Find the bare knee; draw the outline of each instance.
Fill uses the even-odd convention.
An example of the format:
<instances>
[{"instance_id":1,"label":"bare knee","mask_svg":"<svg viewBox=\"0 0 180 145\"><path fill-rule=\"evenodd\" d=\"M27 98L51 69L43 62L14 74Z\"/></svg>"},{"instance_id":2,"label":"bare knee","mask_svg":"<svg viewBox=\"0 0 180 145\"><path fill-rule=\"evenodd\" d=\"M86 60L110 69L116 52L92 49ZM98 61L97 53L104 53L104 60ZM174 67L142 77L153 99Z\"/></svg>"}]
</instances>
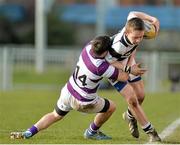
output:
<instances>
[{"instance_id":1,"label":"bare knee","mask_svg":"<svg viewBox=\"0 0 180 145\"><path fill-rule=\"evenodd\" d=\"M144 100L145 96L143 94L142 96L138 96L138 100L139 104L142 104Z\"/></svg>"},{"instance_id":2,"label":"bare knee","mask_svg":"<svg viewBox=\"0 0 180 145\"><path fill-rule=\"evenodd\" d=\"M110 105L108 111L109 113L113 113L116 109L116 104L113 102L109 100Z\"/></svg>"},{"instance_id":3,"label":"bare knee","mask_svg":"<svg viewBox=\"0 0 180 145\"><path fill-rule=\"evenodd\" d=\"M137 98L136 94L132 88L130 88L128 92L127 90L125 94L124 92L124 96L127 102L130 106L132 106L136 107L139 100Z\"/></svg>"},{"instance_id":4,"label":"bare knee","mask_svg":"<svg viewBox=\"0 0 180 145\"><path fill-rule=\"evenodd\" d=\"M145 94L143 90L139 91L135 90L136 92L136 94L139 104L142 104L144 100L145 96Z\"/></svg>"},{"instance_id":5,"label":"bare knee","mask_svg":"<svg viewBox=\"0 0 180 145\"><path fill-rule=\"evenodd\" d=\"M139 103L138 102L137 98L134 96L132 96L128 98L127 101L130 106L134 108L138 106Z\"/></svg>"},{"instance_id":6,"label":"bare knee","mask_svg":"<svg viewBox=\"0 0 180 145\"><path fill-rule=\"evenodd\" d=\"M145 94L144 85L142 81L137 81L139 82L132 83L131 86L133 87L133 91L134 90L138 100L139 104L142 104L143 100L144 102Z\"/></svg>"},{"instance_id":7,"label":"bare knee","mask_svg":"<svg viewBox=\"0 0 180 145\"><path fill-rule=\"evenodd\" d=\"M51 111L52 117L56 120L58 120L64 117L65 116L60 116L56 111L55 109L52 113Z\"/></svg>"}]
</instances>

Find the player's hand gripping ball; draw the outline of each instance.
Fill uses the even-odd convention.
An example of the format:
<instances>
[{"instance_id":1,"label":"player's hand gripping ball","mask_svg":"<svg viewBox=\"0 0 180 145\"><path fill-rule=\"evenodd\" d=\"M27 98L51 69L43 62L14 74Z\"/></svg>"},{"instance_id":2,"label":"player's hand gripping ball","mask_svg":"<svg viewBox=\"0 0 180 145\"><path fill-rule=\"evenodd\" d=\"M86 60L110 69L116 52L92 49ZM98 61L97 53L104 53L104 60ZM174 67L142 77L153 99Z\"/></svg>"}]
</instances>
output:
<instances>
[{"instance_id":1,"label":"player's hand gripping ball","mask_svg":"<svg viewBox=\"0 0 180 145\"><path fill-rule=\"evenodd\" d=\"M152 39L156 37L156 29L155 24L154 26L151 22L147 21L144 20L145 30L144 37L143 35L144 39Z\"/></svg>"}]
</instances>

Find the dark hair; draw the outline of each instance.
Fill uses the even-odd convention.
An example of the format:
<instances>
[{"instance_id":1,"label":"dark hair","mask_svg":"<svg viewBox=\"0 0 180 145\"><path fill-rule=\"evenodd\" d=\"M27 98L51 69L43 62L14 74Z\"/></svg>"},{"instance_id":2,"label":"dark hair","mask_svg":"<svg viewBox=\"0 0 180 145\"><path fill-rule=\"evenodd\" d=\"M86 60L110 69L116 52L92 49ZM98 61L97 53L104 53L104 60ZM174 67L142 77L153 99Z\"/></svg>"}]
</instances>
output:
<instances>
[{"instance_id":1,"label":"dark hair","mask_svg":"<svg viewBox=\"0 0 180 145\"><path fill-rule=\"evenodd\" d=\"M145 29L144 25L144 21L141 19L136 17L134 18L133 18L129 20L128 21L126 24L126 31L129 31L130 29L142 31Z\"/></svg>"},{"instance_id":2,"label":"dark hair","mask_svg":"<svg viewBox=\"0 0 180 145\"><path fill-rule=\"evenodd\" d=\"M108 51L108 50L111 46L112 45L112 41L111 41L110 37L105 35L106 36L98 36L94 38L91 42L93 50L94 53L98 55L100 55L107 51Z\"/></svg>"}]
</instances>

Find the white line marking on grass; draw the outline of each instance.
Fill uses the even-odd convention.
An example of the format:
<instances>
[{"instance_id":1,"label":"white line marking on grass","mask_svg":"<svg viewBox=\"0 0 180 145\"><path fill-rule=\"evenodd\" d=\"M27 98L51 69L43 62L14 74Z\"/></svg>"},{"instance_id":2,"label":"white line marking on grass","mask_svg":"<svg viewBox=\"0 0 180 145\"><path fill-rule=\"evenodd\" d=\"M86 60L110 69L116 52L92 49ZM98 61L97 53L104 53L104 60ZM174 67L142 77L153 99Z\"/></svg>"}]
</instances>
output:
<instances>
[{"instance_id":1,"label":"white line marking on grass","mask_svg":"<svg viewBox=\"0 0 180 145\"><path fill-rule=\"evenodd\" d=\"M180 118L179 118L173 122L164 129L159 135L162 140L171 135L176 129L177 128L180 126ZM149 142L145 143L148 144L152 144Z\"/></svg>"},{"instance_id":2,"label":"white line marking on grass","mask_svg":"<svg viewBox=\"0 0 180 145\"><path fill-rule=\"evenodd\" d=\"M179 125L180 127L180 118L179 118L176 120L164 129L160 134L161 139L163 139L169 136L174 132L176 128L178 128Z\"/></svg>"}]
</instances>

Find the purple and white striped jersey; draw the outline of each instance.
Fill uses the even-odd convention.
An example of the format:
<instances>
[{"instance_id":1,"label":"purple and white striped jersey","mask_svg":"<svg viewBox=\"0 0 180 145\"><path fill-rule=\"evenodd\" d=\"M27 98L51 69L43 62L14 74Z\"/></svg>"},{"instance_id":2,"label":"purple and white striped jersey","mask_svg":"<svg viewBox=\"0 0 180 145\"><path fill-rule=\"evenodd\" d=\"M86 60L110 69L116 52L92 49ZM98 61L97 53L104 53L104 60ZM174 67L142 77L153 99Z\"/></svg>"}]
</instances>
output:
<instances>
[{"instance_id":1,"label":"purple and white striped jersey","mask_svg":"<svg viewBox=\"0 0 180 145\"><path fill-rule=\"evenodd\" d=\"M89 44L83 49L78 61L77 64L76 68L74 72L70 78L68 84L67 82L67 87L70 93L76 98L81 101L85 102L92 101L97 95L96 93L99 86L100 82L104 77L115 81L116 79L117 81L119 70L109 64L104 58L101 58L95 57L91 48L91 45Z\"/></svg>"}]
</instances>

